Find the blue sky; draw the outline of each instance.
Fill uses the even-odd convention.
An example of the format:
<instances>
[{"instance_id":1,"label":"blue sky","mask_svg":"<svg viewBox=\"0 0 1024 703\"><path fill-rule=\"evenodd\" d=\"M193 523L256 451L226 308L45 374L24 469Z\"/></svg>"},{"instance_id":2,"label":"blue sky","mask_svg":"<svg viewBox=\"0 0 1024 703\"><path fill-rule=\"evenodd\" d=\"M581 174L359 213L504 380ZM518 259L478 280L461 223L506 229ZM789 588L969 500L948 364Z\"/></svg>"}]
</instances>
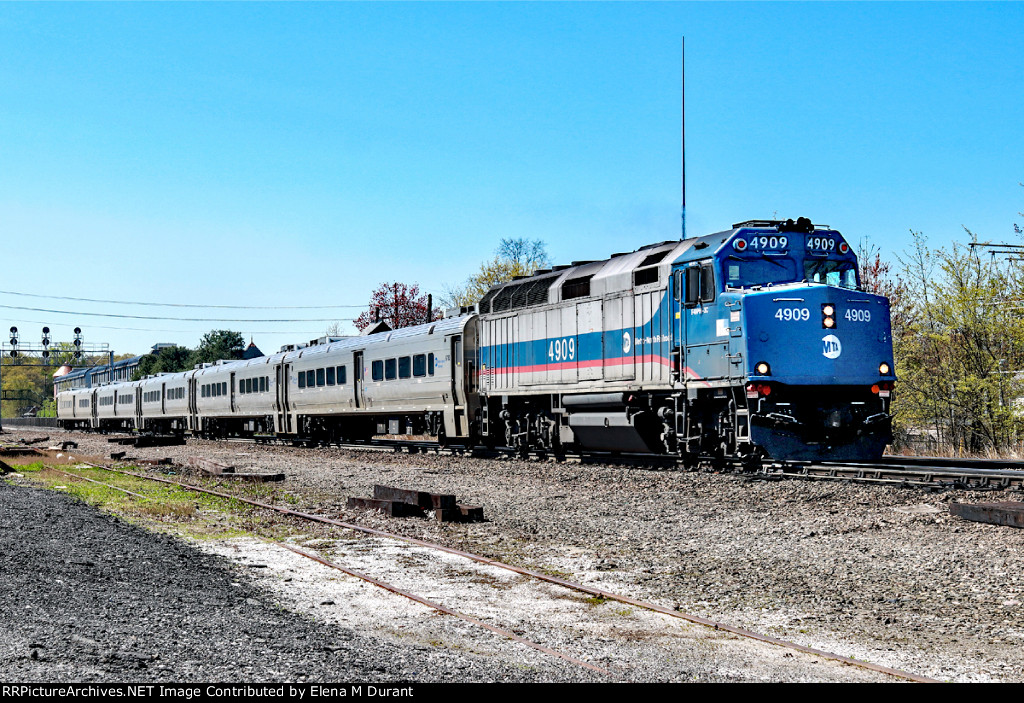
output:
<instances>
[{"instance_id":1,"label":"blue sky","mask_svg":"<svg viewBox=\"0 0 1024 703\"><path fill-rule=\"evenodd\" d=\"M5 244L1 305L76 311L69 315L0 308L0 324L18 324L27 340L46 322L62 340L79 324L90 342L109 342L116 352L142 352L162 340L193 346L209 328L238 329L266 351L320 335L329 322L187 322L94 317L82 313L201 318L353 318L359 309L231 310L129 306L16 296L11 293L205 305L299 306L365 305L374 286L396 279L435 293L460 282L491 255L502 236L542 239L556 263L595 258L680 236L680 39L686 36L687 222L691 236L720 230L744 219L805 216L840 229L852 243L867 237L891 258L907 247L910 229L923 231L936 246L965 236L962 225L997 241L1010 241L1024 205L1024 3L478 3L0 4L0 233Z\"/></svg>"}]
</instances>

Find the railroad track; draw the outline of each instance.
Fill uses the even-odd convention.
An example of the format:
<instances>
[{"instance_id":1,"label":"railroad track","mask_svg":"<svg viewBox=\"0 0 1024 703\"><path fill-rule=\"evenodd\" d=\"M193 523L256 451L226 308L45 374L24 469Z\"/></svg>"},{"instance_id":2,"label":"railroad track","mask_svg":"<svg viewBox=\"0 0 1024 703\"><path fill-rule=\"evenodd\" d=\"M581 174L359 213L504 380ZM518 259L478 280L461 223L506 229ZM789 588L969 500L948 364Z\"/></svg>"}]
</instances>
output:
<instances>
[{"instance_id":1,"label":"railroad track","mask_svg":"<svg viewBox=\"0 0 1024 703\"><path fill-rule=\"evenodd\" d=\"M765 479L780 478L834 480L935 489L990 490L1002 490L1007 489L1024 490L1024 465L1019 468L1004 468L1008 462L922 457L909 458L899 457L885 457L879 462L774 463L766 465L751 477Z\"/></svg>"},{"instance_id":2,"label":"railroad track","mask_svg":"<svg viewBox=\"0 0 1024 703\"><path fill-rule=\"evenodd\" d=\"M917 682L934 682L933 679L909 672L843 656L694 615L649 602L508 564L483 556L455 549L439 544L270 504L233 494L150 474L139 473L121 468L88 462L80 462L93 468L117 474L174 486L191 491L229 499L299 519L397 541L449 554L605 600L614 601L744 638L769 644L899 678ZM534 649L593 671L608 675L612 672L527 639L514 633L434 602L359 572L331 562L320 556L276 542L282 547L390 591L421 603L438 611L459 618ZM71 472L53 469L69 477L84 479L145 500L145 496Z\"/></svg>"},{"instance_id":3,"label":"railroad track","mask_svg":"<svg viewBox=\"0 0 1024 703\"><path fill-rule=\"evenodd\" d=\"M834 480L935 490L956 489L981 491L990 490L1024 490L1024 461L968 458L886 456L875 462L765 462L755 470L740 462L716 462L709 457L703 457L697 467L684 467L682 460L676 457L635 453L601 452L552 452L533 450L524 453L510 448L490 448L463 445L441 446L434 442L417 440L371 440L364 442L320 443L279 439L269 435L252 438L231 438L215 440L230 443L254 443L312 448L329 448L382 453L418 453L496 459L523 459L533 461L624 465L650 470L697 470L748 475L752 480L800 479L807 480Z\"/></svg>"}]
</instances>

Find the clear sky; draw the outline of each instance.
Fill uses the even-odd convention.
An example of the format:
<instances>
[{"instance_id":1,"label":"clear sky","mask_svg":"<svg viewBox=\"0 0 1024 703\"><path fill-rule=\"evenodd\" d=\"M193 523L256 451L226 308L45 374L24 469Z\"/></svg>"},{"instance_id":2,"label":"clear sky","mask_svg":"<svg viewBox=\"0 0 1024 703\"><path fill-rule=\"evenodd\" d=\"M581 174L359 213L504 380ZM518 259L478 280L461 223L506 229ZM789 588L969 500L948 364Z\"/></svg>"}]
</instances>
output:
<instances>
[{"instance_id":1,"label":"clear sky","mask_svg":"<svg viewBox=\"0 0 1024 703\"><path fill-rule=\"evenodd\" d=\"M806 216L841 230L852 243L868 237L889 258L903 251L913 228L938 245L965 237L963 225L992 240L1013 242L1024 194L1024 4L1018 3L540 3L0 4L0 234L4 245L0 325L18 324L27 342L45 322L63 340L80 324L90 342L109 342L116 352L144 352L157 341L193 345L210 328L237 329L267 352L321 335L331 320L356 317L359 308L317 309L313 306L365 306L374 287L387 280L415 283L435 295L471 274L504 237L542 239L556 263L595 258L680 236L681 40L686 37L687 228L690 235L710 233L745 219ZM29 297L12 293L196 305L311 306L285 310L151 307ZM85 315L251 319L329 319L321 322L195 322ZM74 315L18 310L14 306L72 311Z\"/></svg>"}]
</instances>

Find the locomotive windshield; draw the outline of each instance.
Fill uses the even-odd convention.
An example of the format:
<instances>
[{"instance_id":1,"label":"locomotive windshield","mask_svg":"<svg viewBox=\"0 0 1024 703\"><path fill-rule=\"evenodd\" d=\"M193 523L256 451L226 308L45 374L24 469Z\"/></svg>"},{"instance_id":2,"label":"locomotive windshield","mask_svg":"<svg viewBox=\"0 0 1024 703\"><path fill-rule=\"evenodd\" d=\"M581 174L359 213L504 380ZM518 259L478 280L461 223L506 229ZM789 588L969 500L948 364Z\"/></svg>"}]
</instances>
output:
<instances>
[{"instance_id":1,"label":"locomotive windshield","mask_svg":"<svg viewBox=\"0 0 1024 703\"><path fill-rule=\"evenodd\" d=\"M757 285L768 285L794 282L802 279L797 274L796 263L789 257L758 258L746 259L730 255L724 263L726 286L734 288L739 288Z\"/></svg>"},{"instance_id":2,"label":"locomotive windshield","mask_svg":"<svg viewBox=\"0 0 1024 703\"><path fill-rule=\"evenodd\" d=\"M845 261L819 260L805 260L804 265L804 279L809 282L820 283L856 290L858 287L856 266L853 262Z\"/></svg>"},{"instance_id":3,"label":"locomotive windshield","mask_svg":"<svg viewBox=\"0 0 1024 703\"><path fill-rule=\"evenodd\" d=\"M858 288L857 265L849 246L836 232L816 231L806 238L794 233L752 233L742 232L732 240L731 247L722 260L723 272L726 286L730 288L743 288L806 282L854 289Z\"/></svg>"}]
</instances>

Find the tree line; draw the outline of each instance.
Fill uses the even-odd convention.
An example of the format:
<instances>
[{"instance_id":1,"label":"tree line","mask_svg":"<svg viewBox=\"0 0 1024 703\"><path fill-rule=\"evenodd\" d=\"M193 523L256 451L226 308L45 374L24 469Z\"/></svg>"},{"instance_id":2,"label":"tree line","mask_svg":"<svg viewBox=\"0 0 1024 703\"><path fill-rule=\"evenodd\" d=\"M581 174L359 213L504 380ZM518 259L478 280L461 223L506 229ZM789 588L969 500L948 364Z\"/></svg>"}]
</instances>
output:
<instances>
[{"instance_id":1,"label":"tree line","mask_svg":"<svg viewBox=\"0 0 1024 703\"><path fill-rule=\"evenodd\" d=\"M912 246L897 258L898 268L882 263L878 254L861 261L864 287L890 297L897 384L893 403L895 446L913 448L926 453L991 454L1016 449L1024 438L1024 371L1024 273L1020 256L1008 255L985 245L968 229L968 240L934 248L923 233L912 232Z\"/></svg>"},{"instance_id":2,"label":"tree line","mask_svg":"<svg viewBox=\"0 0 1024 703\"><path fill-rule=\"evenodd\" d=\"M240 332L228 330L212 330L204 335L195 349L177 345L163 348L143 356L132 380L138 380L146 376L161 373L175 373L192 369L199 363L212 363L218 360L238 360L242 358L246 348L244 338Z\"/></svg>"}]
</instances>

